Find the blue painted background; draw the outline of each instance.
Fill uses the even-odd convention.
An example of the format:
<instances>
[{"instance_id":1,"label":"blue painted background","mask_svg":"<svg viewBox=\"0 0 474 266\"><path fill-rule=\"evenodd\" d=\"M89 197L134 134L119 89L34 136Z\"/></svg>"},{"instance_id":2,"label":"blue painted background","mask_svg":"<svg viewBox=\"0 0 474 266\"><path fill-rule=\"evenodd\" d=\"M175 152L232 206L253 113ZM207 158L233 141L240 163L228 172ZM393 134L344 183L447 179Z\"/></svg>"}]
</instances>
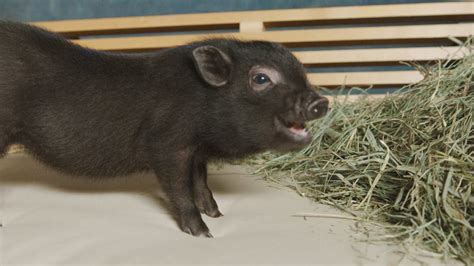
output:
<instances>
[{"instance_id":1,"label":"blue painted background","mask_svg":"<svg viewBox=\"0 0 474 266\"><path fill-rule=\"evenodd\" d=\"M66 19L132 16L185 13L194 13L224 11L252 10L267 9L297 8L331 6L358 5L400 3L435 2L453 2L453 1L421 0L305 0L191 0L0 0L0 19L6 19L20 21L33 21Z\"/></svg>"}]
</instances>

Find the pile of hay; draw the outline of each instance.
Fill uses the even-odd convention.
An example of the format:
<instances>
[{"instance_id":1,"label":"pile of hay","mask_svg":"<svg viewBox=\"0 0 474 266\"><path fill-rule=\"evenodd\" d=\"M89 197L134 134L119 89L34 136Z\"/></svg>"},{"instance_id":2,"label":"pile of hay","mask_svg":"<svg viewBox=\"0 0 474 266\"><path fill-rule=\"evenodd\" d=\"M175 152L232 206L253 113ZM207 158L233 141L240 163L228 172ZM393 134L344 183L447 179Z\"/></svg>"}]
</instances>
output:
<instances>
[{"instance_id":1,"label":"pile of hay","mask_svg":"<svg viewBox=\"0 0 474 266\"><path fill-rule=\"evenodd\" d=\"M252 159L251 163L259 165L257 172L269 179L290 186L306 197L337 206L362 219L375 219L386 222L388 228L397 232L392 235L403 241L412 243L445 256L458 258L467 263L472 262L474 257L474 126L474 56L469 55L459 62L439 63L435 68L425 69L425 79L399 93L377 101L364 99L352 103L341 101L336 102L331 112L324 118L309 125L314 138L310 146L299 152L282 155L267 153Z\"/></svg>"}]
</instances>

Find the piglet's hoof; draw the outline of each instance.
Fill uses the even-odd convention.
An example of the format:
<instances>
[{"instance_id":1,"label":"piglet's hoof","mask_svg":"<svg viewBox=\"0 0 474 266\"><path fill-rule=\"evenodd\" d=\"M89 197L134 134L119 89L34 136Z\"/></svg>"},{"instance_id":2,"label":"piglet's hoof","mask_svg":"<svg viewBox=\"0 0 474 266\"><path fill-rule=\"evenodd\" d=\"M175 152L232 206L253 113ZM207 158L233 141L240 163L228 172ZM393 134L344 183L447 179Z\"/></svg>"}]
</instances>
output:
<instances>
[{"instance_id":1,"label":"piglet's hoof","mask_svg":"<svg viewBox=\"0 0 474 266\"><path fill-rule=\"evenodd\" d=\"M217 209L211 211L205 210L205 212L204 213L210 217L217 218L223 216L223 214Z\"/></svg>"},{"instance_id":2,"label":"piglet's hoof","mask_svg":"<svg viewBox=\"0 0 474 266\"><path fill-rule=\"evenodd\" d=\"M223 215L219 210L217 205L215 201L212 197L212 196L208 198L200 197L195 198L195 202L197 207L201 213L206 214L207 216L215 218L223 216Z\"/></svg>"},{"instance_id":3,"label":"piglet's hoof","mask_svg":"<svg viewBox=\"0 0 474 266\"><path fill-rule=\"evenodd\" d=\"M180 225L181 230L184 232L194 236L202 236L206 237L211 238L213 237L205 223L203 222L201 218L195 218L193 219L182 219Z\"/></svg>"},{"instance_id":4,"label":"piglet's hoof","mask_svg":"<svg viewBox=\"0 0 474 266\"><path fill-rule=\"evenodd\" d=\"M207 205L200 207L198 207L201 213L203 213L210 217L217 218L223 216L223 215L219 210L217 206L217 205L213 204L215 205Z\"/></svg>"}]
</instances>

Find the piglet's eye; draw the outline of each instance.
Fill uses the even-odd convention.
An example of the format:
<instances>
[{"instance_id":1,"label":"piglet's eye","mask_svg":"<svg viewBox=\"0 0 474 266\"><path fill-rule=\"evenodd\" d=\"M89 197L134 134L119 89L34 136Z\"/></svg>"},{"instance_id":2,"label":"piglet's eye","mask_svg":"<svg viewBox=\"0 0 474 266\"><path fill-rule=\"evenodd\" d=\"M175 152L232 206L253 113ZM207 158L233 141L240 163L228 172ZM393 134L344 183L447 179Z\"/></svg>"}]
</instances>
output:
<instances>
[{"instance_id":1,"label":"piglet's eye","mask_svg":"<svg viewBox=\"0 0 474 266\"><path fill-rule=\"evenodd\" d=\"M258 84L260 85L265 84L270 82L270 78L265 74L261 73L257 73L259 74L254 75L252 79L254 83Z\"/></svg>"}]
</instances>

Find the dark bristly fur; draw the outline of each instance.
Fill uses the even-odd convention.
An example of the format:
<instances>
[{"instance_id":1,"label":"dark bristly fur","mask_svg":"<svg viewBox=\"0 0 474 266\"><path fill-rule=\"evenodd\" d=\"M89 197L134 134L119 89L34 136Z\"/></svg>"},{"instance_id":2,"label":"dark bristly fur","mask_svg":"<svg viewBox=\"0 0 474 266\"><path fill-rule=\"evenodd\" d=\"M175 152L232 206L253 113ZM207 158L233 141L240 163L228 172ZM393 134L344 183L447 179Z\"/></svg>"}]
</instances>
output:
<instances>
[{"instance_id":1,"label":"dark bristly fur","mask_svg":"<svg viewBox=\"0 0 474 266\"><path fill-rule=\"evenodd\" d=\"M207 160L221 158L237 158L270 149L286 151L303 147L309 141L294 139L275 127L276 116L288 121L303 122L320 116L306 113L305 107L319 100L317 107L321 115L327 110L327 101L311 90L302 66L288 50L278 44L256 41L251 42L223 39L211 39L148 54L117 54L97 51L80 47L53 33L34 27L12 22L0 22L0 154L4 153L9 145L16 143L24 145L33 155L46 164L66 173L89 176L117 176L145 170L154 170L169 198L181 229L194 235L210 236L209 230L202 220L200 211L215 218L221 215L206 182ZM254 66L265 66L276 70L283 77L282 82L269 85L265 90L255 90L249 72Z\"/></svg>"}]
</instances>

